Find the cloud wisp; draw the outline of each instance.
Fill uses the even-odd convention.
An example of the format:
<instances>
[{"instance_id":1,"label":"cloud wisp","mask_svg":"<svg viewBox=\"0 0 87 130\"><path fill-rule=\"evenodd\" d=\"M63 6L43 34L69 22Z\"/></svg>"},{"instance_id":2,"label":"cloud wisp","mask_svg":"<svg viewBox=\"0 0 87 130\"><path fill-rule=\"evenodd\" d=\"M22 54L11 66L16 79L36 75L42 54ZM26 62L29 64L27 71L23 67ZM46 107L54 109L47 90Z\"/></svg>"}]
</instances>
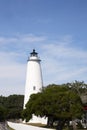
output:
<instances>
[{"instance_id":1,"label":"cloud wisp","mask_svg":"<svg viewBox=\"0 0 87 130\"><path fill-rule=\"evenodd\" d=\"M83 50L81 50L78 48L71 47L67 45L67 46L63 44L64 45L56 44L49 44L51 45L46 45L43 47L44 49L43 53L44 52L45 52L42 57L43 57L44 61L43 66L43 70L46 70L44 76L45 74L44 79L44 81L48 80L47 84L48 83L50 83L50 81L54 83L58 83L71 82L75 80L82 80L80 81L85 80L83 81L87 82L86 76L87 70L87 52Z\"/></svg>"},{"instance_id":2,"label":"cloud wisp","mask_svg":"<svg viewBox=\"0 0 87 130\"><path fill-rule=\"evenodd\" d=\"M25 75L25 71L26 65L24 64L18 63L15 59L19 56L15 53L10 53L2 52L4 53L0 53L0 95L4 95L6 96L10 94L18 94L22 93L23 95L24 91L24 85Z\"/></svg>"},{"instance_id":3,"label":"cloud wisp","mask_svg":"<svg viewBox=\"0 0 87 130\"><path fill-rule=\"evenodd\" d=\"M29 52L27 55L26 50L30 49L29 50L30 53L34 47L35 48L36 48L42 61L41 64L42 68L43 80L44 86L45 86L52 83L60 84L62 83L71 82L75 80L85 81L87 84L87 78L86 80L87 74L87 52L74 46L72 46L73 42L72 37L63 37L61 41L57 40L55 41L57 42L52 41L51 44L48 38L44 36L38 36L32 35L26 34L28 35L21 35L10 38L4 38L0 39L0 91L0 95L4 95L17 94L24 94L25 82L26 77L27 57L29 56ZM12 45L17 49L15 49L10 45ZM6 49L4 48L8 48L8 52Z\"/></svg>"},{"instance_id":4,"label":"cloud wisp","mask_svg":"<svg viewBox=\"0 0 87 130\"><path fill-rule=\"evenodd\" d=\"M37 42L41 42L47 39L45 38L47 37L41 36L36 36L32 34L25 34L23 35L16 35L12 37L0 37L0 45L4 44L17 43L21 43L19 42L24 43L28 43L26 42L30 43Z\"/></svg>"}]
</instances>

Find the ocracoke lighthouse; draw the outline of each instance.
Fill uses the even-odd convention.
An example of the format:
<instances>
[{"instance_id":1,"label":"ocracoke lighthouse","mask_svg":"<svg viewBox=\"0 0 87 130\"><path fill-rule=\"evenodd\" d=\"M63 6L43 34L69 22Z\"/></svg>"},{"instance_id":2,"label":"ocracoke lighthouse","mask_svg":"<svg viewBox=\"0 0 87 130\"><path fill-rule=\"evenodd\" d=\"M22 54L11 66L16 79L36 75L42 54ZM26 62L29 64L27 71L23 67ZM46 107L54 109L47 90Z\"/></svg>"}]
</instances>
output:
<instances>
[{"instance_id":1,"label":"ocracoke lighthouse","mask_svg":"<svg viewBox=\"0 0 87 130\"><path fill-rule=\"evenodd\" d=\"M41 61L39 57L38 58L38 54L33 48L33 52L30 53L30 57L28 58L27 69L26 82L25 89L24 104L24 110L26 107L25 106L29 99L31 94L34 94L40 92L42 89L43 84L42 75L41 67L40 62ZM46 124L47 123L47 119L42 118L38 117L37 117L33 115L33 118L28 122L35 123L42 123Z\"/></svg>"}]
</instances>

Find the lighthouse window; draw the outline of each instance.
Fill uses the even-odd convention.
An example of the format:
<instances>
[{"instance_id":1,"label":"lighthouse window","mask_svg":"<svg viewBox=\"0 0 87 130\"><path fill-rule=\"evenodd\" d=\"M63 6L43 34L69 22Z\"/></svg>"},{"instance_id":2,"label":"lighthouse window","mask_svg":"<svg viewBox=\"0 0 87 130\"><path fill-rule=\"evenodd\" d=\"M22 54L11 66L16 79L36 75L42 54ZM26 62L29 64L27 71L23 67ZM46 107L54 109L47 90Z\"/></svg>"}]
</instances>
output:
<instances>
[{"instance_id":1,"label":"lighthouse window","mask_svg":"<svg viewBox=\"0 0 87 130\"><path fill-rule=\"evenodd\" d=\"M33 90L36 90L36 88L37 87L33 86Z\"/></svg>"}]
</instances>

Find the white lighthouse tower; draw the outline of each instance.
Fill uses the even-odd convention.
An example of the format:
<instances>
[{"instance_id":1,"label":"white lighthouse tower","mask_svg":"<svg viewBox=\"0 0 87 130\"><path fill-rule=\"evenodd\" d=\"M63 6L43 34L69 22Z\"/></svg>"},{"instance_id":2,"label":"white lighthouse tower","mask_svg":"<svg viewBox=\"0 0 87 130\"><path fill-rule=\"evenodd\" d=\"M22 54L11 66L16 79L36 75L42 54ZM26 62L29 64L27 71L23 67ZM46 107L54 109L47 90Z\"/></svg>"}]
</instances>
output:
<instances>
[{"instance_id":1,"label":"white lighthouse tower","mask_svg":"<svg viewBox=\"0 0 87 130\"><path fill-rule=\"evenodd\" d=\"M29 99L31 94L37 93L41 91L42 89L43 83L42 79L42 75L40 63L41 60L40 59L38 56L38 54L33 48L33 52L30 53L30 57L28 58L27 69L26 83L25 87L25 91L24 104L24 108L27 108L25 106ZM37 123L46 123L46 119L35 117L37 116L33 116L33 118L28 122Z\"/></svg>"},{"instance_id":2,"label":"white lighthouse tower","mask_svg":"<svg viewBox=\"0 0 87 130\"><path fill-rule=\"evenodd\" d=\"M36 93L41 91L39 90L41 90L43 85L42 78L42 74L41 70L40 61L41 61L38 56L38 52L37 54L35 51L34 49L32 53L30 53L30 57L28 58L27 69L26 83L25 87L25 91L24 106L25 109L25 106L28 101L30 97L30 95Z\"/></svg>"}]
</instances>

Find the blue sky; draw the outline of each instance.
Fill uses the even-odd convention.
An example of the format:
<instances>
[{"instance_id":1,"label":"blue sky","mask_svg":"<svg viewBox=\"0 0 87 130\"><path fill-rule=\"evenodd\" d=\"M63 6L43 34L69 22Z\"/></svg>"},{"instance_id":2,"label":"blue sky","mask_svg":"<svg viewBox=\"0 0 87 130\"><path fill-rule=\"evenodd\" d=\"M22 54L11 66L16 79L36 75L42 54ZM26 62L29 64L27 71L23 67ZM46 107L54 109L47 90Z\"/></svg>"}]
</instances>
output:
<instances>
[{"instance_id":1,"label":"blue sky","mask_svg":"<svg viewBox=\"0 0 87 130\"><path fill-rule=\"evenodd\" d=\"M0 0L0 95L4 95L6 96L12 94L24 94L26 75L27 63L27 59L31 51L35 48L39 55L42 61L41 63L43 78L44 87L45 86L52 83L59 84L76 81L75 80L87 82L87 0Z\"/></svg>"}]
</instances>

